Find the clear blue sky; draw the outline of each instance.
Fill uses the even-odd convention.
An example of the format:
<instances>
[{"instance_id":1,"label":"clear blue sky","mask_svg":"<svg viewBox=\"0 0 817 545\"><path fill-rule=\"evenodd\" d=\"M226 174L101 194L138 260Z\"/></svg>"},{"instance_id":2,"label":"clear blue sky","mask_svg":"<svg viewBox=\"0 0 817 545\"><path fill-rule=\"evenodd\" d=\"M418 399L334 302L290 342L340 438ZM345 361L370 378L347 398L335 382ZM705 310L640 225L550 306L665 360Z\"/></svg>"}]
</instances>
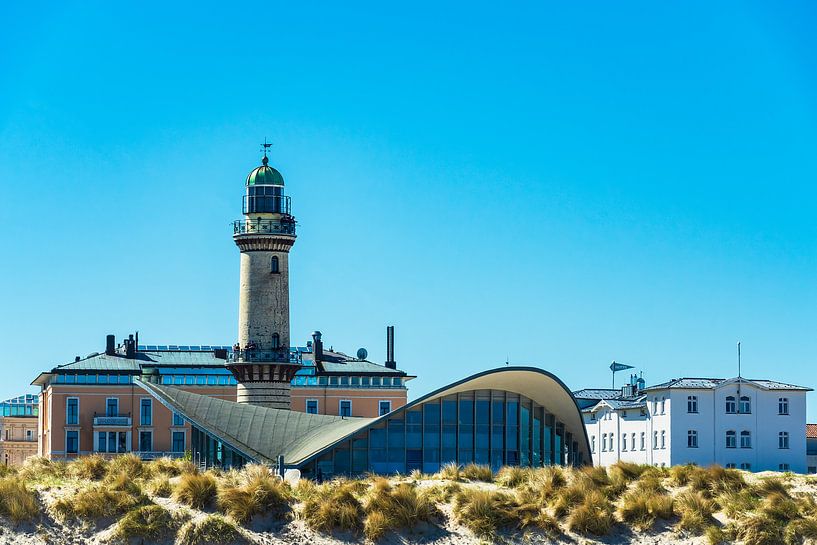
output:
<instances>
[{"instance_id":1,"label":"clear blue sky","mask_svg":"<svg viewBox=\"0 0 817 545\"><path fill-rule=\"evenodd\" d=\"M679 376L734 376L736 343L743 341L744 374L816 386L817 333L817 6L814 2L632 3L400 4L180 3L4 2L0 8L0 351L2 398L23 392L40 371L104 347L104 334L139 331L143 343L231 344L236 336L239 261L229 222L238 217L245 176L260 161L259 142L273 140L272 164L283 172L301 230L291 258L293 341L303 345L312 330L321 329L327 344L350 353L364 345L376 361L385 358L385 325L396 325L398 364L420 378L411 383L412 396L503 362L537 365L557 373L571 388L609 385L611 359L636 365L650 384ZM817 394L811 394L811 419L817 419Z\"/></svg>"}]
</instances>

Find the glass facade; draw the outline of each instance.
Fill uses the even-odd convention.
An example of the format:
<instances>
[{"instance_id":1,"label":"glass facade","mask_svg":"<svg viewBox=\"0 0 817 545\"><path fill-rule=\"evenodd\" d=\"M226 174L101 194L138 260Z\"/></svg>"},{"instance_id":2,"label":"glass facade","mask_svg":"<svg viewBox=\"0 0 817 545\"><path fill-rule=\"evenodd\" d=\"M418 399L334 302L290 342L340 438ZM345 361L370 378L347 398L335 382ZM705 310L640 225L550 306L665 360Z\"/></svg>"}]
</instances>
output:
<instances>
[{"instance_id":1,"label":"glass facade","mask_svg":"<svg viewBox=\"0 0 817 545\"><path fill-rule=\"evenodd\" d=\"M204 432L195 426L191 427L191 449L193 461L197 465L206 467L235 468L239 468L251 461L219 440Z\"/></svg>"},{"instance_id":2,"label":"glass facade","mask_svg":"<svg viewBox=\"0 0 817 545\"><path fill-rule=\"evenodd\" d=\"M416 469L428 473L437 472L444 463L455 462L461 464L476 463L490 466L495 469L505 465L539 466L555 464L582 464L582 459L577 453L579 445L547 409L523 396L499 390L476 390L447 396L422 403L404 411L398 410L395 415L361 432L301 468L303 475L314 478L326 478L337 475L351 475L369 472L380 474L406 473Z\"/></svg>"}]
</instances>

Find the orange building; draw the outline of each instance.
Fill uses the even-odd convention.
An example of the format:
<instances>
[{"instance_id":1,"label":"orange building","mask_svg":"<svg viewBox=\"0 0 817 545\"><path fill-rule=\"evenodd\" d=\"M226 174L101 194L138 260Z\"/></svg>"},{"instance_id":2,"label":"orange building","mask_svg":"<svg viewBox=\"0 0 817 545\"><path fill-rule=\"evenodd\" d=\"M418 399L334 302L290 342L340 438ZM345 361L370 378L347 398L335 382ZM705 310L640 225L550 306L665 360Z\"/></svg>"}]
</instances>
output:
<instances>
[{"instance_id":1,"label":"orange building","mask_svg":"<svg viewBox=\"0 0 817 545\"><path fill-rule=\"evenodd\" d=\"M224 346L137 345L133 338L126 339L120 346L114 346L113 336L108 336L106 350L41 373L32 383L41 388L36 436L38 453L54 460L92 453L107 455L134 452L146 459L162 456L181 456L190 449L190 426L135 383L134 379L165 385L172 385L187 391L232 401L236 401L236 380L225 365L232 348ZM329 350L321 350L316 362L312 340L304 347L292 349L293 358L302 365L292 382L292 410L323 414L374 417L404 406L407 401L406 381L415 378L400 370Z\"/></svg>"}]
</instances>

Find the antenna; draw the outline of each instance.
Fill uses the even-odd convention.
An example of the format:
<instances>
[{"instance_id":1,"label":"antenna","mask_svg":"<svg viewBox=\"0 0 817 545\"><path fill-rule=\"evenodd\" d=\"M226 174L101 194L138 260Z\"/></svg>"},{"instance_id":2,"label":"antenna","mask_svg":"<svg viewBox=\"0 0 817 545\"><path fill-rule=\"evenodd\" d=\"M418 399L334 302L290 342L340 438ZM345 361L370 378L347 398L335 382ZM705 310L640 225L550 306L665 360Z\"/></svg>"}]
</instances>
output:
<instances>
[{"instance_id":1,"label":"antenna","mask_svg":"<svg viewBox=\"0 0 817 545\"><path fill-rule=\"evenodd\" d=\"M267 142L267 138L265 137L264 143L260 145L262 146L261 151L263 151L264 155L264 157L267 157L267 154L269 149L273 144Z\"/></svg>"},{"instance_id":2,"label":"antenna","mask_svg":"<svg viewBox=\"0 0 817 545\"><path fill-rule=\"evenodd\" d=\"M736 413L740 415L741 409L741 353L741 343L739 340L737 343L737 357L738 369L737 392L737 402Z\"/></svg>"},{"instance_id":3,"label":"antenna","mask_svg":"<svg viewBox=\"0 0 817 545\"><path fill-rule=\"evenodd\" d=\"M740 380L741 376L741 343L742 342L738 341L737 346L737 353L738 373L738 377Z\"/></svg>"}]
</instances>

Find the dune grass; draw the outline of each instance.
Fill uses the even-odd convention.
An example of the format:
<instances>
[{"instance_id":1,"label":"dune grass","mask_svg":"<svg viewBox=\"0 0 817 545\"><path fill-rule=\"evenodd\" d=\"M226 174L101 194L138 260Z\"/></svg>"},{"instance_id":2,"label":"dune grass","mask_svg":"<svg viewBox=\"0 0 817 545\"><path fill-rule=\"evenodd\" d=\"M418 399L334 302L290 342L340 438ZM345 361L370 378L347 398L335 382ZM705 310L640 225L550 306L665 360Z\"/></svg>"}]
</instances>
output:
<instances>
[{"instance_id":1,"label":"dune grass","mask_svg":"<svg viewBox=\"0 0 817 545\"><path fill-rule=\"evenodd\" d=\"M645 531L650 529L657 519L669 520L674 516L673 503L673 498L665 492L635 488L622 497L618 509L618 514L621 520L629 524L639 531Z\"/></svg>"},{"instance_id":2,"label":"dune grass","mask_svg":"<svg viewBox=\"0 0 817 545\"><path fill-rule=\"evenodd\" d=\"M131 478L146 477L150 477L151 470L155 466L145 463L138 455L131 453L114 456L107 464L108 475L113 475L123 473L128 474Z\"/></svg>"},{"instance_id":3,"label":"dune grass","mask_svg":"<svg viewBox=\"0 0 817 545\"><path fill-rule=\"evenodd\" d=\"M419 491L416 486L409 483L402 483L392 486L385 478L380 478L373 481L371 488L364 501L365 520L363 525L364 535L371 540L377 540L389 530L404 529L410 529L421 523L430 523L439 515L439 511L429 491Z\"/></svg>"},{"instance_id":4,"label":"dune grass","mask_svg":"<svg viewBox=\"0 0 817 545\"><path fill-rule=\"evenodd\" d=\"M180 503L199 509L205 508L211 504L216 495L217 489L217 482L213 475L206 473L185 473L180 476L172 495L174 500Z\"/></svg>"},{"instance_id":5,"label":"dune grass","mask_svg":"<svg viewBox=\"0 0 817 545\"><path fill-rule=\"evenodd\" d=\"M182 526L178 533L176 543L178 545L197 545L204 544L225 545L237 542L242 542L246 541L243 537L234 523L220 515L211 514L199 519L194 519L187 522Z\"/></svg>"},{"instance_id":6,"label":"dune grass","mask_svg":"<svg viewBox=\"0 0 817 545\"><path fill-rule=\"evenodd\" d=\"M56 516L63 520L75 518L96 519L121 515L139 506L150 504L149 499L131 486L118 482L113 483L94 483L79 489L75 493L59 499L52 507Z\"/></svg>"},{"instance_id":7,"label":"dune grass","mask_svg":"<svg viewBox=\"0 0 817 545\"><path fill-rule=\"evenodd\" d=\"M217 506L221 512L228 515L239 524L251 520L253 516L264 513L273 512L281 514L289 510L289 504L292 494L287 484L273 476L268 469L261 466L252 466L245 469L243 474L244 482L236 486L220 486L217 495Z\"/></svg>"},{"instance_id":8,"label":"dune grass","mask_svg":"<svg viewBox=\"0 0 817 545\"><path fill-rule=\"evenodd\" d=\"M67 464L67 472L70 476L81 479L94 480L101 480L107 473L107 468L108 464L107 460L100 455L94 454L95 455L82 456L72 461Z\"/></svg>"},{"instance_id":9,"label":"dune grass","mask_svg":"<svg viewBox=\"0 0 817 545\"><path fill-rule=\"evenodd\" d=\"M494 539L498 530L516 525L518 520L514 515L515 505L514 498L510 494L503 492L471 488L461 490L454 498L453 507L453 513L457 522L472 531L476 536L486 539Z\"/></svg>"},{"instance_id":10,"label":"dune grass","mask_svg":"<svg viewBox=\"0 0 817 545\"><path fill-rule=\"evenodd\" d=\"M706 530L710 526L714 523L713 514L717 506L715 502L699 491L688 491L678 495L675 499L675 509L680 518L677 524L677 529L686 531L696 535L702 535Z\"/></svg>"},{"instance_id":11,"label":"dune grass","mask_svg":"<svg viewBox=\"0 0 817 545\"><path fill-rule=\"evenodd\" d=\"M567 521L567 527L571 531L586 535L601 536L607 535L610 531L614 522L613 509L607 497L601 492L597 490L592 490L584 496L580 504L575 507L569 514Z\"/></svg>"},{"instance_id":12,"label":"dune grass","mask_svg":"<svg viewBox=\"0 0 817 545\"><path fill-rule=\"evenodd\" d=\"M324 533L330 533L336 530L342 530L357 531L362 527L363 507L357 495L359 491L355 485L342 481L321 485L317 491L305 500L300 513L308 526L314 530Z\"/></svg>"},{"instance_id":13,"label":"dune grass","mask_svg":"<svg viewBox=\"0 0 817 545\"><path fill-rule=\"evenodd\" d=\"M0 513L17 523L35 519L39 514L39 506L36 495L33 491L28 489L23 480L13 475L9 475L0 479Z\"/></svg>"},{"instance_id":14,"label":"dune grass","mask_svg":"<svg viewBox=\"0 0 817 545\"><path fill-rule=\"evenodd\" d=\"M128 540L133 538L155 540L175 533L176 524L171 514L163 507L156 505L147 505L139 507L128 512L117 522L112 534L113 537Z\"/></svg>"},{"instance_id":15,"label":"dune grass","mask_svg":"<svg viewBox=\"0 0 817 545\"><path fill-rule=\"evenodd\" d=\"M462 477L468 480L473 481L492 482L494 477L493 473L490 467L486 465L481 465L472 463L464 466L461 472Z\"/></svg>"}]
</instances>

